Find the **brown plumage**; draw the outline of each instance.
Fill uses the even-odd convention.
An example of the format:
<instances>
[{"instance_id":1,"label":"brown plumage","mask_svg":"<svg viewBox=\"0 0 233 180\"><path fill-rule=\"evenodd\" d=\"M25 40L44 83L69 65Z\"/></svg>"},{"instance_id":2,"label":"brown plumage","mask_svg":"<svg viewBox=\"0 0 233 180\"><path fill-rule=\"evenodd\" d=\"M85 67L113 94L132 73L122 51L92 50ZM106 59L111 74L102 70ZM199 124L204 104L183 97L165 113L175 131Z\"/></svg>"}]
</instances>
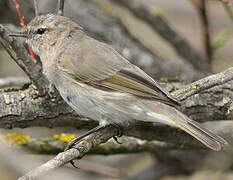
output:
<instances>
[{"instance_id":1,"label":"brown plumage","mask_svg":"<svg viewBox=\"0 0 233 180\"><path fill-rule=\"evenodd\" d=\"M27 25L25 33L16 36L26 37L33 49L41 58L44 73L52 84L54 84L65 101L78 113L86 117L99 121L103 127L106 123L115 124L122 126L129 121L134 120L153 122L159 122L178 127L185 131L213 150L221 150L227 143L224 139L204 128L198 123L190 119L185 115L173 107L180 103L168 93L160 87L158 83L138 67L132 64L111 47L88 36L84 33L82 28L68 18L56 15L45 15L37 17Z\"/></svg>"}]
</instances>

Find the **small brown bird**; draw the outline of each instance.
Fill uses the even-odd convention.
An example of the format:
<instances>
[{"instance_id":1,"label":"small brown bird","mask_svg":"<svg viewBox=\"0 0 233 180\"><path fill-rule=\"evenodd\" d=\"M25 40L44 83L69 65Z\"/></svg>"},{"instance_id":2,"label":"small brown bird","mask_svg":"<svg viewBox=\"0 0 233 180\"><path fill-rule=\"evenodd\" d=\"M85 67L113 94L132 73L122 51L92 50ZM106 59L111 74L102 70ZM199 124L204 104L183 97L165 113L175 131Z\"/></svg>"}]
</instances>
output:
<instances>
[{"instance_id":1,"label":"small brown bird","mask_svg":"<svg viewBox=\"0 0 233 180\"><path fill-rule=\"evenodd\" d=\"M83 28L74 22L67 18L62 16L49 14L50 15L42 15L35 18L29 23L24 32L11 34L11 36L25 37L27 42L30 44L35 53L39 55L41 59L43 67L43 72L51 83L55 86L64 100L78 113L83 116L100 122L98 126L72 141L68 145L68 149L78 140L103 127L110 124L122 127L130 121L135 120L149 122L159 122L180 128L194 137L208 147L217 151L221 150L224 145L228 144L224 139L204 128L198 123L190 119L175 108L178 103L170 94L162 89L156 81L139 68L131 63L111 47L88 36L84 33Z\"/></svg>"}]
</instances>

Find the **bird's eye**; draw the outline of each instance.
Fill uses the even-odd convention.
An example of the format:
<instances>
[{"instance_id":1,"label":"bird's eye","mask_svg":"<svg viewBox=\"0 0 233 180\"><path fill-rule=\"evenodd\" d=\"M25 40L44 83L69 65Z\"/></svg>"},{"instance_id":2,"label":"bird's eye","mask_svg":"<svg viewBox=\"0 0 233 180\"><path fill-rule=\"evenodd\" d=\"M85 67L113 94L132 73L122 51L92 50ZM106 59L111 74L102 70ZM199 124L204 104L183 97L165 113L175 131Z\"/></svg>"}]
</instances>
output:
<instances>
[{"instance_id":1,"label":"bird's eye","mask_svg":"<svg viewBox=\"0 0 233 180\"><path fill-rule=\"evenodd\" d=\"M45 31L47 29L43 28L39 28L36 32L38 34L42 35Z\"/></svg>"}]
</instances>

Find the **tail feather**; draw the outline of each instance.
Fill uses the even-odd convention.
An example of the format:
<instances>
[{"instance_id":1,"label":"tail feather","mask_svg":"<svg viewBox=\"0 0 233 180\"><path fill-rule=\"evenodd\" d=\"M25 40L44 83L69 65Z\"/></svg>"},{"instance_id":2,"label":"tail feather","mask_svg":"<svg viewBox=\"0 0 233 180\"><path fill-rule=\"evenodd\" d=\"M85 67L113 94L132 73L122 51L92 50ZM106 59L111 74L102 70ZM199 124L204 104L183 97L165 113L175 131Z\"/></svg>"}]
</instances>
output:
<instances>
[{"instance_id":1,"label":"tail feather","mask_svg":"<svg viewBox=\"0 0 233 180\"><path fill-rule=\"evenodd\" d=\"M186 119L186 121L176 121L176 125L180 128L188 133L201 142L205 145L213 150L218 151L219 151L223 148L222 147L228 144L226 140L225 140L219 136L204 128L198 123L190 119Z\"/></svg>"},{"instance_id":2,"label":"tail feather","mask_svg":"<svg viewBox=\"0 0 233 180\"><path fill-rule=\"evenodd\" d=\"M153 120L151 119L150 121L156 121L171 125L178 127L186 132L191 135L205 145L213 150L218 151L220 151L224 146L228 145L228 142L219 136L204 128L199 123L192 120L182 113L173 107L160 103L155 103L151 104L147 104L149 109L154 113L149 113L153 118Z\"/></svg>"}]
</instances>

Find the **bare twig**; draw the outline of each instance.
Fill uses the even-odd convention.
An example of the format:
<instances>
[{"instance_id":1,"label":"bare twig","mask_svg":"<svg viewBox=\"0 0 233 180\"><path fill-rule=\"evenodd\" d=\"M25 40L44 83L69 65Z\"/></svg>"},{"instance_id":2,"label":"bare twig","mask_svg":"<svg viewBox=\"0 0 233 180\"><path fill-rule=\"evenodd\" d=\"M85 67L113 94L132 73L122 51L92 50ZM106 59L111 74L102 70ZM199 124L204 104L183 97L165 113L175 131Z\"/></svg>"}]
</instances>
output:
<instances>
[{"instance_id":1,"label":"bare twig","mask_svg":"<svg viewBox=\"0 0 233 180\"><path fill-rule=\"evenodd\" d=\"M59 15L63 15L64 13L64 0L58 0L58 4L57 8L58 10L57 14Z\"/></svg>"},{"instance_id":2,"label":"bare twig","mask_svg":"<svg viewBox=\"0 0 233 180\"><path fill-rule=\"evenodd\" d=\"M19 5L18 0L14 0L14 1L17 11L21 24L21 25L24 29L26 25L24 18L22 14L22 12ZM32 48L28 45L28 49L32 58L33 61L36 62L36 58L33 51L32 52Z\"/></svg>"},{"instance_id":3,"label":"bare twig","mask_svg":"<svg viewBox=\"0 0 233 180\"><path fill-rule=\"evenodd\" d=\"M34 2L34 4L35 16L39 16L38 2L37 0L33 0Z\"/></svg>"},{"instance_id":4,"label":"bare twig","mask_svg":"<svg viewBox=\"0 0 233 180\"><path fill-rule=\"evenodd\" d=\"M207 58L206 58L211 65L211 63L213 54L212 53L211 38L210 36L209 23L207 15L206 0L200 0L199 8L198 9L201 22L202 26L201 27L203 42L204 47L205 55Z\"/></svg>"},{"instance_id":5,"label":"bare twig","mask_svg":"<svg viewBox=\"0 0 233 180\"><path fill-rule=\"evenodd\" d=\"M94 133L86 138L86 139L82 141L73 148L68 150L65 152L60 153L54 158L37 168L31 171L25 175L19 178L18 180L34 179L35 178L42 175L47 172L65 165L68 161L69 162L74 159L78 158L78 159L83 157L87 152L94 148L98 145L107 141L112 138L112 137L117 135L117 131L114 127L108 126L107 128L103 129L96 133Z\"/></svg>"},{"instance_id":6,"label":"bare twig","mask_svg":"<svg viewBox=\"0 0 233 180\"><path fill-rule=\"evenodd\" d=\"M188 85L187 86L172 93L173 96L178 98L179 100L183 100L190 96L191 96L198 93L203 90L208 89L214 86L220 85L229 81L233 80L233 67L231 67L226 70L217 74L212 75L199 80Z\"/></svg>"}]
</instances>

